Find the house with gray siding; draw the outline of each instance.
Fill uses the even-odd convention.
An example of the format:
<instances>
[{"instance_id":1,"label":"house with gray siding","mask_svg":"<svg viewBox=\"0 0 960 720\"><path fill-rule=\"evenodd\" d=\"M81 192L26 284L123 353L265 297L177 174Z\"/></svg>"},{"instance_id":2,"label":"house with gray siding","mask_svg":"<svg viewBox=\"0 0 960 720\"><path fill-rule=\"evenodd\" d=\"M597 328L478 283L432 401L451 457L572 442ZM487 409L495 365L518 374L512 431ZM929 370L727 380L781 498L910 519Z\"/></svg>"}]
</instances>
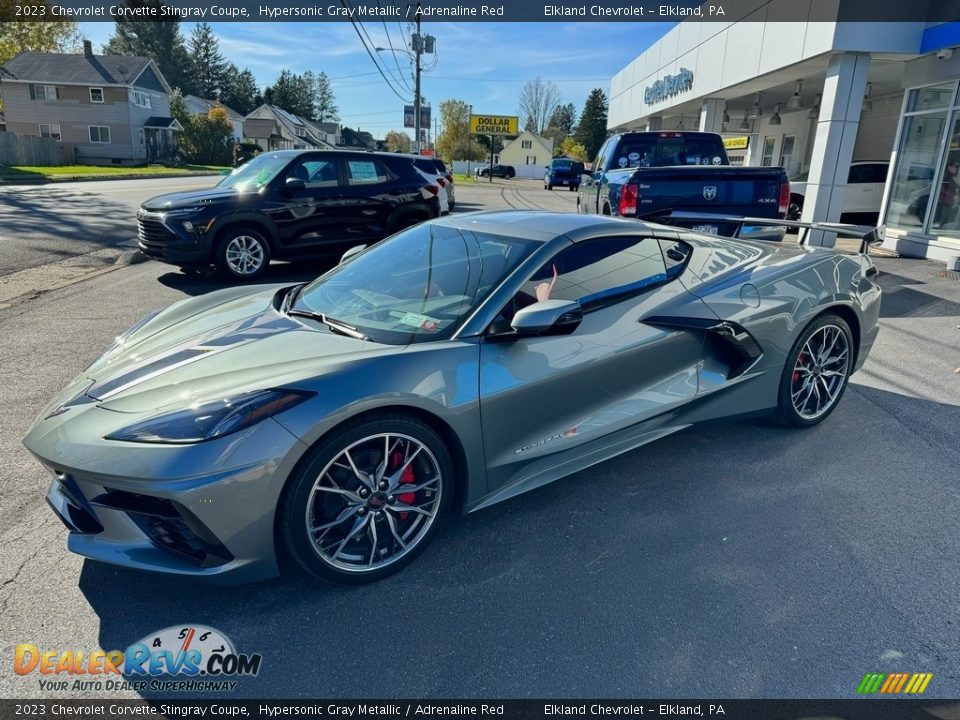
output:
<instances>
[{"instance_id":1,"label":"house with gray siding","mask_svg":"<svg viewBox=\"0 0 960 720\"><path fill-rule=\"evenodd\" d=\"M265 151L281 149L332 149L333 145L325 140L326 134L310 121L288 112L274 105L263 104L247 115L244 121L244 139L257 144Z\"/></svg>"},{"instance_id":2,"label":"house with gray siding","mask_svg":"<svg viewBox=\"0 0 960 720\"><path fill-rule=\"evenodd\" d=\"M232 129L232 138L234 142L239 143L243 141L243 136L244 116L217 100L210 100L193 95L184 95L183 100L187 111L192 115L201 115L205 116L215 107L221 107L226 113Z\"/></svg>"},{"instance_id":3,"label":"house with gray siding","mask_svg":"<svg viewBox=\"0 0 960 720\"><path fill-rule=\"evenodd\" d=\"M94 55L90 41L85 41L83 54L69 54L26 52L19 54L0 68L0 93L2 97L7 131L27 135L50 137L75 146L77 162L84 164L134 164L174 160L177 152L177 135L183 128L170 114L169 96L171 89L153 61L148 58L113 55Z\"/></svg>"}]
</instances>

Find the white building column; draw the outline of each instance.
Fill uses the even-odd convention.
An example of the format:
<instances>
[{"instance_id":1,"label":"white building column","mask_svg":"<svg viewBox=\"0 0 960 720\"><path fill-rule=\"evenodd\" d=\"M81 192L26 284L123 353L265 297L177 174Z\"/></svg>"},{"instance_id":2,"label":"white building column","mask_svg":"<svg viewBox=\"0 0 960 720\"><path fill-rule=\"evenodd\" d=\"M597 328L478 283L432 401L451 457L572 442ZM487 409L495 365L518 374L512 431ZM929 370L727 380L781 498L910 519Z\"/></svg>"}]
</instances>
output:
<instances>
[{"instance_id":1,"label":"white building column","mask_svg":"<svg viewBox=\"0 0 960 720\"><path fill-rule=\"evenodd\" d=\"M646 124L645 131L650 132L660 131L662 128L663 117L659 116L652 116L647 119Z\"/></svg>"},{"instance_id":2,"label":"white building column","mask_svg":"<svg viewBox=\"0 0 960 720\"><path fill-rule=\"evenodd\" d=\"M839 222L843 206L846 186L860 119L864 94L870 67L870 55L863 53L842 53L832 57L828 65L817 124L801 220L805 222ZM809 244L833 246L836 239L834 235L821 232L810 232Z\"/></svg>"},{"instance_id":3,"label":"white building column","mask_svg":"<svg viewBox=\"0 0 960 720\"><path fill-rule=\"evenodd\" d=\"M726 103L725 99L721 98L705 98L702 103L699 119L699 131L704 132L718 133L722 132L723 115Z\"/></svg>"}]
</instances>

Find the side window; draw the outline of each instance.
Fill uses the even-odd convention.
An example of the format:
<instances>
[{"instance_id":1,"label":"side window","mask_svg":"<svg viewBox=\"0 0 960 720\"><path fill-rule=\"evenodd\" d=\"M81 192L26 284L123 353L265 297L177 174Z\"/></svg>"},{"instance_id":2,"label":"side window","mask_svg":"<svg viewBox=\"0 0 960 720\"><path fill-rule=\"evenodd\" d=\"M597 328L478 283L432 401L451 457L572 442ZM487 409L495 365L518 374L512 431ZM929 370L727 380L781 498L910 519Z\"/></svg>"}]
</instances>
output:
<instances>
[{"instance_id":1,"label":"side window","mask_svg":"<svg viewBox=\"0 0 960 720\"><path fill-rule=\"evenodd\" d=\"M852 165L849 171L848 180L848 184L856 184L870 182L867 178L868 175L867 170L868 166L864 165Z\"/></svg>"},{"instance_id":2,"label":"side window","mask_svg":"<svg viewBox=\"0 0 960 720\"><path fill-rule=\"evenodd\" d=\"M668 276L660 246L654 238L616 237L583 241L561 251L541 268L523 287L523 293L536 300L559 299L579 301L585 308L624 295L630 295L667 280Z\"/></svg>"},{"instance_id":3,"label":"side window","mask_svg":"<svg viewBox=\"0 0 960 720\"><path fill-rule=\"evenodd\" d=\"M287 177L303 180L307 188L315 188L336 187L338 183L336 161L306 157L293 165L288 171Z\"/></svg>"},{"instance_id":4,"label":"side window","mask_svg":"<svg viewBox=\"0 0 960 720\"><path fill-rule=\"evenodd\" d=\"M363 159L365 160L347 160L347 181L349 186L367 185L387 182L390 176L386 168L377 161Z\"/></svg>"},{"instance_id":5,"label":"side window","mask_svg":"<svg viewBox=\"0 0 960 720\"><path fill-rule=\"evenodd\" d=\"M888 164L884 163L875 163L867 166L866 165L868 178L866 181L872 183L885 184L888 172Z\"/></svg>"},{"instance_id":6,"label":"side window","mask_svg":"<svg viewBox=\"0 0 960 720\"><path fill-rule=\"evenodd\" d=\"M683 271L692 250L690 246L683 242L675 240L659 239L657 242L659 243L665 265L666 274L669 279L675 278Z\"/></svg>"},{"instance_id":7,"label":"side window","mask_svg":"<svg viewBox=\"0 0 960 720\"><path fill-rule=\"evenodd\" d=\"M611 144L615 141L612 139L608 139L601 147L593 164L592 169L595 172L605 169L606 164L606 159L611 149Z\"/></svg>"}]
</instances>

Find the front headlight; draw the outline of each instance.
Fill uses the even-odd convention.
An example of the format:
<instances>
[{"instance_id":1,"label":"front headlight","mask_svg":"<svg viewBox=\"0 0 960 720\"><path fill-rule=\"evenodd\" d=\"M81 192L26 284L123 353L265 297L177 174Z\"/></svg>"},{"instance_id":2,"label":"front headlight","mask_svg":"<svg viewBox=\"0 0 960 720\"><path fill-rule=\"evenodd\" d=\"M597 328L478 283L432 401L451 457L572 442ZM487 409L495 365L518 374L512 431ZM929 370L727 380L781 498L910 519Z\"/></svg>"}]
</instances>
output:
<instances>
[{"instance_id":1,"label":"front headlight","mask_svg":"<svg viewBox=\"0 0 960 720\"><path fill-rule=\"evenodd\" d=\"M178 444L196 443L221 437L247 428L264 419L295 406L312 396L310 392L285 389L271 389L247 393L230 398L196 405L186 409L165 414L137 423L105 436L105 439L132 442Z\"/></svg>"}]
</instances>

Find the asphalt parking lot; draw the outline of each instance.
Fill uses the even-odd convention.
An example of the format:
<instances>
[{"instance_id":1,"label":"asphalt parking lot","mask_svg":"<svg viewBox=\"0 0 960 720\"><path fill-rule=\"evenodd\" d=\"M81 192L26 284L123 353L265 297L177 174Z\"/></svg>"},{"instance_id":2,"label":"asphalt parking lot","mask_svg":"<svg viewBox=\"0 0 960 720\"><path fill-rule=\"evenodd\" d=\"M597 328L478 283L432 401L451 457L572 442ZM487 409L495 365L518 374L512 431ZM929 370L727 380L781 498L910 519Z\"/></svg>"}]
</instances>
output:
<instances>
[{"instance_id":1,"label":"asphalt parking lot","mask_svg":"<svg viewBox=\"0 0 960 720\"><path fill-rule=\"evenodd\" d=\"M369 587L321 588L299 575L233 588L138 573L83 560L65 551L65 530L43 501L49 478L19 442L45 401L107 348L114 336L152 309L220 286L155 262L115 266L97 261L90 272L29 290L0 303L0 371L6 398L0 424L0 649L8 669L17 643L55 650L121 649L154 631L176 624L205 624L223 631L241 651L265 656L259 676L242 679L233 697L852 697L866 672L931 672L926 697L960 696L960 445L960 275L923 261L878 257L884 296L879 341L833 416L810 431L791 431L757 420L683 432L500 505L448 523L421 558L399 575ZM78 247L26 211L41 198L21 198L16 227L0 223L0 289L11 275L97 252L120 253L135 198L153 191L144 185L120 203L113 189L47 187L47 193L86 193L81 214L98 218ZM573 209L575 193L543 190L539 181L499 180L457 187L458 212L497 207ZM23 698L85 696L40 690L36 674L24 676L0 673L0 696ZM276 264L265 281L308 279L324 268ZM28 243L48 254L37 264Z\"/></svg>"}]
</instances>

